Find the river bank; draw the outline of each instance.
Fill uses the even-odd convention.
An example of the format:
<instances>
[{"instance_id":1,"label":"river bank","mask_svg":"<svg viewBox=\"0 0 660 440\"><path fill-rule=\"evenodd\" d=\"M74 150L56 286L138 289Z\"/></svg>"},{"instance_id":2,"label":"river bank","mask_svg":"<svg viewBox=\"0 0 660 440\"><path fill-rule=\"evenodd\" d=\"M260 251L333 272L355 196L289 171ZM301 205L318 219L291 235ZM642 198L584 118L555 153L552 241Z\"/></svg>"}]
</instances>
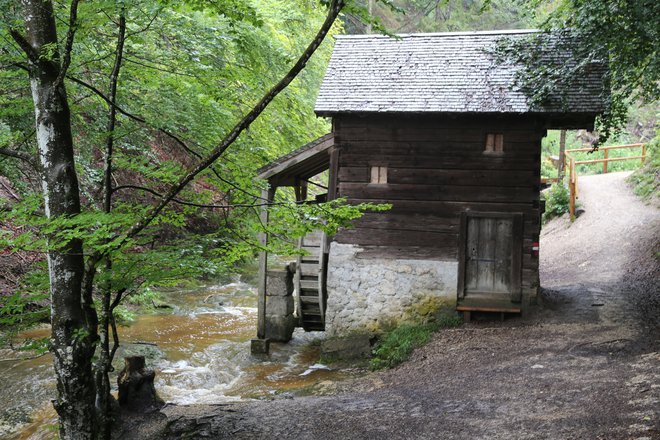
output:
<instances>
[{"instance_id":1,"label":"river bank","mask_svg":"<svg viewBox=\"0 0 660 440\"><path fill-rule=\"evenodd\" d=\"M172 289L162 292L157 304L169 306L149 309L133 309L134 321L120 327L121 346L114 361L115 372L111 380L116 385L116 375L123 365L123 356L145 355L148 367L156 370L156 388L160 396L171 405L208 404L212 405L262 399L288 398L296 394L322 393L325 385L360 373L356 370L331 370L319 365L319 344L314 342L320 335L297 331L290 344L274 344L271 356L265 361L250 356L249 341L254 335L256 327L256 293L249 277L235 276L231 281L186 290ZM55 439L55 414L50 403L55 394L55 383L49 354L23 360L16 358L27 354L6 350L0 354L0 371L3 381L0 391L0 438L16 439ZM20 334L20 338L40 338L49 336L49 326L45 325Z\"/></svg>"}]
</instances>

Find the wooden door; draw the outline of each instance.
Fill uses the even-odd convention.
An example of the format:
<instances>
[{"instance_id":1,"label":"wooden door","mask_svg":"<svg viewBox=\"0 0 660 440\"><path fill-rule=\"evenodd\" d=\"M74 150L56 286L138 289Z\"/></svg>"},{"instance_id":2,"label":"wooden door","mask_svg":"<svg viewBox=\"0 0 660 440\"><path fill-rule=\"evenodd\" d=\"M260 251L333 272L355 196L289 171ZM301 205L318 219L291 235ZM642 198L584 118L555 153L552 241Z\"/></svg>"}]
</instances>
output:
<instances>
[{"instance_id":1,"label":"wooden door","mask_svg":"<svg viewBox=\"0 0 660 440\"><path fill-rule=\"evenodd\" d=\"M459 298L478 298L484 300L491 298L495 300L509 299L515 302L520 301L520 289L522 234L522 214L492 213L468 213L463 214L461 225L461 241L459 285Z\"/></svg>"}]
</instances>

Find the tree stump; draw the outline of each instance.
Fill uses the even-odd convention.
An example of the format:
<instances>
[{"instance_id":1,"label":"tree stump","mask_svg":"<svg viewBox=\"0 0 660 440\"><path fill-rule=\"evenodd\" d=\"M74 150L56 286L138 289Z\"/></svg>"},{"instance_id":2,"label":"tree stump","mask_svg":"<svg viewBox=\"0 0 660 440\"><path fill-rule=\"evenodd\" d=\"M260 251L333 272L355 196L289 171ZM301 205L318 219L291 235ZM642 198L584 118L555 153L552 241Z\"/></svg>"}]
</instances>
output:
<instances>
[{"instance_id":1,"label":"tree stump","mask_svg":"<svg viewBox=\"0 0 660 440\"><path fill-rule=\"evenodd\" d=\"M121 408L128 411L141 413L154 411L159 409L164 405L164 401L157 395L154 384L155 372L153 370L145 368L145 360L144 356L133 356L125 358L125 366L119 374L117 381L118 385L118 401Z\"/></svg>"}]
</instances>

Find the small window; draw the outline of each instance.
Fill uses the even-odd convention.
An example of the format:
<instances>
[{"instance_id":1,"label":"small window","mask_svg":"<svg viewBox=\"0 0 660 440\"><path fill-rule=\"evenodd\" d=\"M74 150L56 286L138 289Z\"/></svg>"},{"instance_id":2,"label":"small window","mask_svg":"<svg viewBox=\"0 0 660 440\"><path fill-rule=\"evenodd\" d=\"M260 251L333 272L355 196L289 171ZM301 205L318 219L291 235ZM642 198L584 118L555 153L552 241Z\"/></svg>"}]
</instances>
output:
<instances>
[{"instance_id":1,"label":"small window","mask_svg":"<svg viewBox=\"0 0 660 440\"><path fill-rule=\"evenodd\" d=\"M484 152L489 153L503 153L503 134L498 134L488 133L486 139L486 144Z\"/></svg>"},{"instance_id":2,"label":"small window","mask_svg":"<svg viewBox=\"0 0 660 440\"><path fill-rule=\"evenodd\" d=\"M387 167L383 166L371 166L371 179L370 183L375 184L387 184Z\"/></svg>"}]
</instances>

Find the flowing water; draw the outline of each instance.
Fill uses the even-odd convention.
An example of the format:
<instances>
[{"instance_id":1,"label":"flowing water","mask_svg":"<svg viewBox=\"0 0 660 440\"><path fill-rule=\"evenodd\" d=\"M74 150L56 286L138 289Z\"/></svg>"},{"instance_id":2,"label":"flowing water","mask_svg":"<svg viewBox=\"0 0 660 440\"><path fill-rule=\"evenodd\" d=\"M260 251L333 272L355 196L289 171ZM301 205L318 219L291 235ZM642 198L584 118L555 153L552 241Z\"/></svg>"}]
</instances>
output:
<instances>
[{"instance_id":1,"label":"flowing water","mask_svg":"<svg viewBox=\"0 0 660 440\"><path fill-rule=\"evenodd\" d=\"M173 309L139 316L128 326L120 327L121 347L116 356L115 367L118 372L122 368L124 355L142 354L146 357L148 367L156 369L156 390L165 401L177 404L218 403L249 399L273 398L283 394L314 392L321 385L347 377L354 373L348 370L330 370L318 363L319 348L312 342L323 334L317 333L305 333L297 329L293 340L287 344L271 344L271 356L266 360L254 358L250 354L249 340L256 334L256 289L238 279L232 283L192 290L165 292L164 299ZM16 354L0 353L0 438L23 439L55 439L55 414L49 402L56 394L50 355L24 360L6 360ZM49 329L43 328L24 333L22 337L38 338L48 336Z\"/></svg>"}]
</instances>

